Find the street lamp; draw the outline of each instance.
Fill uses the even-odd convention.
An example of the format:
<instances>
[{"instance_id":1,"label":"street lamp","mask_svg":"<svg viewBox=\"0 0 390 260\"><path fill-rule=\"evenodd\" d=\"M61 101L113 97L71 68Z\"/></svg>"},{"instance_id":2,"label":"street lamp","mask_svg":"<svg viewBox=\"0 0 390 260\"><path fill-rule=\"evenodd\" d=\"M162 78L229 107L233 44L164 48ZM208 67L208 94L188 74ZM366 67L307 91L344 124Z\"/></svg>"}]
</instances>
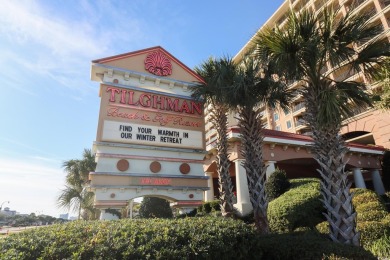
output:
<instances>
[{"instance_id":1,"label":"street lamp","mask_svg":"<svg viewBox=\"0 0 390 260\"><path fill-rule=\"evenodd\" d=\"M3 204L7 202L9 205L10 201L6 201L2 202L2 204L0 206L0 212L2 209Z\"/></svg>"}]
</instances>

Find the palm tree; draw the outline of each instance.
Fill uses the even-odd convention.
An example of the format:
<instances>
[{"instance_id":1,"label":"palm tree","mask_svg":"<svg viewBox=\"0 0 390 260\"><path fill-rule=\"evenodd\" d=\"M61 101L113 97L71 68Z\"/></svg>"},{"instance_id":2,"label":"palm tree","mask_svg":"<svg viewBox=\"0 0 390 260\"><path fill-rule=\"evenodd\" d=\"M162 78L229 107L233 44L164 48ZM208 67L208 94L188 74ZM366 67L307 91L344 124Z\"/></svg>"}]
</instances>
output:
<instances>
[{"instance_id":1,"label":"palm tree","mask_svg":"<svg viewBox=\"0 0 390 260\"><path fill-rule=\"evenodd\" d=\"M384 65L380 67L374 76L374 78L380 82L382 86L381 87L380 91L376 91L375 96L373 96L377 99L374 103L375 107L376 107L383 110L390 110L390 59L387 58L384 63Z\"/></svg>"},{"instance_id":2,"label":"palm tree","mask_svg":"<svg viewBox=\"0 0 390 260\"><path fill-rule=\"evenodd\" d=\"M82 160L72 159L64 162L63 165L64 168L67 173L65 181L66 182L65 187L57 198L57 205L61 208L65 208L70 209L74 211L78 211L78 217L81 218L81 211L83 208L88 209L92 208L93 200L90 198L93 197L93 193L85 189L85 186L88 182L88 178L89 172L94 171L96 166L95 157L89 149L84 149L83 156Z\"/></svg>"},{"instance_id":3,"label":"palm tree","mask_svg":"<svg viewBox=\"0 0 390 260\"><path fill-rule=\"evenodd\" d=\"M243 166L246 171L250 199L253 209L255 222L257 229L260 233L269 233L269 228L267 216L268 203L265 192L266 167L264 163L262 149L264 136L263 131L263 125L261 121L261 110L264 105L274 108L278 103L282 108L286 108L291 95L286 88L286 84L274 77L272 71L267 67L254 60L252 56L246 56L241 65L237 65L237 70L234 82L230 87L227 103L230 105L231 109L236 110L238 114L237 120L241 135L241 153L244 158Z\"/></svg>"},{"instance_id":4,"label":"palm tree","mask_svg":"<svg viewBox=\"0 0 390 260\"><path fill-rule=\"evenodd\" d=\"M376 38L381 29L378 25L369 24L369 17L362 15L351 16L348 12L345 17L340 17L339 10L335 11L329 8L324 8L321 12L314 14L304 10L300 14L290 13L286 26L282 29L275 27L257 35L257 55L260 60L269 61L272 68L276 68L280 77L290 80L301 80L305 83L301 88L301 93L305 99L306 107L305 121L312 131L313 144L312 148L316 159L320 166L319 172L322 178L321 188L331 240L342 243L359 245L359 234L356 229L356 213L351 203L352 197L350 190L351 184L344 170L346 163L344 156L348 150L343 139L339 133L342 121L350 115L353 107L365 107L371 103L365 91L365 83L348 80L344 77L330 77L334 74L339 75L343 72L360 72L368 76L373 73L377 64L381 62L381 56L389 56L389 47L388 40L381 41Z\"/></svg>"},{"instance_id":5,"label":"palm tree","mask_svg":"<svg viewBox=\"0 0 390 260\"><path fill-rule=\"evenodd\" d=\"M192 88L193 94L192 96L197 99L204 99L210 111L210 121L213 125L217 133L216 147L217 151L216 162L219 181L219 187L221 210L223 216L230 217L234 216L233 195L233 187L229 170L230 163L228 149L227 124L228 107L225 102L228 85L232 84L235 67L231 59L227 58L217 59L210 58L194 70L204 79L205 83Z\"/></svg>"}]
</instances>

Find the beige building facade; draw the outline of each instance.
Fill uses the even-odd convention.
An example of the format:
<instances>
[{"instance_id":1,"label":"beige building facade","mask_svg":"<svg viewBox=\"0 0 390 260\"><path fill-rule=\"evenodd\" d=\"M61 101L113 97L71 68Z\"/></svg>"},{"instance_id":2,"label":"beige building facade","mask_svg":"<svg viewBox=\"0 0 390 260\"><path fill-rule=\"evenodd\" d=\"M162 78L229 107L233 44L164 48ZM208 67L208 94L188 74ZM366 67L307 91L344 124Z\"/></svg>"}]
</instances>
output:
<instances>
[{"instance_id":1,"label":"beige building facade","mask_svg":"<svg viewBox=\"0 0 390 260\"><path fill-rule=\"evenodd\" d=\"M289 178L304 177L320 177L315 170L319 167L308 148L312 141L310 137L310 130L304 123L302 119L306 110L303 97L296 97L290 105L290 110L274 109L264 106L262 108L262 121L266 129L263 150L264 158L268 166L267 175L271 174L277 167L285 170ZM385 148L390 149L390 113L374 109L354 110L354 116L343 121L341 132L348 144L349 150L346 171L355 187L370 188L381 194L385 192L381 178L380 160ZM388 42L390 33L390 1L384 0L290 0L283 3L258 31L277 26L282 28L287 20L287 14L291 9L296 12L305 9L318 13L323 7L331 5L335 8L340 8L340 15L362 12L369 14L371 23L382 24L382 33L377 36ZM251 210L245 172L241 165L242 158L239 153L239 137L235 115L231 114L229 120L230 147L232 154L230 158L231 162L230 170L237 196L236 206L243 215ZM216 138L216 133L208 119L206 114L206 148L208 152L204 167L206 174L210 176L209 185L212 189L206 192L205 200L210 200L218 196L217 186L218 182L215 166L215 150L213 144ZM335 79L346 79L366 82L369 86L368 92L381 87L377 82L371 82L361 73L353 73L345 71L334 73L330 76ZM255 37L254 35L234 57L235 62L240 62L244 54L253 46ZM290 82L289 88L293 89L299 86L300 82ZM331 67L326 67L323 72L331 71Z\"/></svg>"},{"instance_id":2,"label":"beige building facade","mask_svg":"<svg viewBox=\"0 0 390 260\"><path fill-rule=\"evenodd\" d=\"M345 15L348 13L365 13L369 14L370 23L381 24L383 31L378 37L388 41L390 34L390 1L388 0L320 0L291 0L284 2L259 30L259 32L267 28L271 28L275 26L283 27L287 18L287 14L291 7L296 13L304 8L314 12L318 12L326 6L332 5L335 9L340 7L340 15ZM363 110L358 110L354 111L354 116L345 120L341 132L347 141L369 145L378 145L390 149L390 113L373 109ZM279 109L274 110L264 107L263 114L263 121L265 128L275 130L301 134L310 134L308 127L303 123L302 118L305 112L305 107L302 97L297 97L290 106L290 110L286 111ZM368 83L369 91L382 87L376 82L371 82L361 73L355 73L348 71L338 71L330 75L332 78L340 80L345 79L359 81L363 81ZM234 57L235 61L240 61L245 52L253 45L254 36ZM291 82L290 88L296 88L300 82ZM324 72L332 70L328 64L328 68L324 68Z\"/></svg>"}]
</instances>

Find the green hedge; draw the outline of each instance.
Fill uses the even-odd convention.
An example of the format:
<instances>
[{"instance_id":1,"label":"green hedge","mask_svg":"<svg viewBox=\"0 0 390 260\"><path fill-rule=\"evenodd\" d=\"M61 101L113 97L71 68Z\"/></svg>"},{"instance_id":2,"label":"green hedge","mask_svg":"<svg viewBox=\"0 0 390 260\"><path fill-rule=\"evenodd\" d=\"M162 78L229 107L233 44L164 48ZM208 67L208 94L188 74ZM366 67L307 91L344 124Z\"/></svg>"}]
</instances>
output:
<instances>
[{"instance_id":1,"label":"green hedge","mask_svg":"<svg viewBox=\"0 0 390 260\"><path fill-rule=\"evenodd\" d=\"M373 254L381 258L386 258L388 259L390 255L390 233L385 233L381 238L373 242L369 249Z\"/></svg>"},{"instance_id":2,"label":"green hedge","mask_svg":"<svg viewBox=\"0 0 390 260\"><path fill-rule=\"evenodd\" d=\"M202 205L198 207L197 211L200 213L210 213L214 211L221 211L220 206L220 202L219 200L215 200L213 201L203 202L203 204Z\"/></svg>"},{"instance_id":3,"label":"green hedge","mask_svg":"<svg viewBox=\"0 0 390 260\"><path fill-rule=\"evenodd\" d=\"M348 246L331 242L324 236L311 232L296 232L288 234L278 234L262 236L257 234L251 225L247 225L240 221L229 219L207 217L209 218L190 218L177 220L167 219L151 219L104 221L77 221L61 225L56 225L30 230L9 236L0 240L0 259L119 259L260 259L346 259L374 259L370 253L361 248Z\"/></svg>"},{"instance_id":4,"label":"green hedge","mask_svg":"<svg viewBox=\"0 0 390 260\"><path fill-rule=\"evenodd\" d=\"M262 252L262 258L253 257L249 259L301 259L299 260L308 259L376 259L371 253L362 248L333 242L328 239L326 235L319 235L312 231L307 232L296 232L285 234L276 234L258 237L258 247L260 247Z\"/></svg>"},{"instance_id":5,"label":"green hedge","mask_svg":"<svg viewBox=\"0 0 390 260\"><path fill-rule=\"evenodd\" d=\"M323 205L321 201L320 187L320 183L319 179L309 178L297 179L291 180L291 188L279 197L269 203L268 214L269 226L273 232L282 233L294 231L296 228L305 227L314 228L319 223L323 221Z\"/></svg>"},{"instance_id":6,"label":"green hedge","mask_svg":"<svg viewBox=\"0 0 390 260\"><path fill-rule=\"evenodd\" d=\"M390 232L390 223L388 223L381 221L366 221L364 222L358 222L357 226L357 230L360 232L361 236L361 245L367 248L376 240L380 239L386 232Z\"/></svg>"},{"instance_id":7,"label":"green hedge","mask_svg":"<svg viewBox=\"0 0 390 260\"><path fill-rule=\"evenodd\" d=\"M357 213L357 229L360 233L361 237L360 241L362 246L379 257L390 257L388 246L388 234L390 234L390 214L386 210L382 198L372 191L367 189L353 189L354 196L352 201ZM328 222L322 222L316 226L317 230L322 233L327 234L328 232Z\"/></svg>"},{"instance_id":8,"label":"green hedge","mask_svg":"<svg viewBox=\"0 0 390 260\"><path fill-rule=\"evenodd\" d=\"M354 206L357 213L357 222L372 221L380 221L388 215L383 199L372 190L364 189L353 189L352 191L354 194L352 202Z\"/></svg>"},{"instance_id":9,"label":"green hedge","mask_svg":"<svg viewBox=\"0 0 390 260\"><path fill-rule=\"evenodd\" d=\"M281 195L288 190L291 185L284 170L276 169L265 182L265 190L267 197L268 201L271 201L277 198Z\"/></svg>"},{"instance_id":10,"label":"green hedge","mask_svg":"<svg viewBox=\"0 0 390 260\"><path fill-rule=\"evenodd\" d=\"M241 222L222 218L189 218L176 220L156 219L149 219L85 222L77 221L62 225L57 225L31 230L21 233L12 235L0 240L0 259L117 259L154 259L213 258L217 257L228 258L241 258L256 250L253 246L255 242L253 229Z\"/></svg>"}]
</instances>

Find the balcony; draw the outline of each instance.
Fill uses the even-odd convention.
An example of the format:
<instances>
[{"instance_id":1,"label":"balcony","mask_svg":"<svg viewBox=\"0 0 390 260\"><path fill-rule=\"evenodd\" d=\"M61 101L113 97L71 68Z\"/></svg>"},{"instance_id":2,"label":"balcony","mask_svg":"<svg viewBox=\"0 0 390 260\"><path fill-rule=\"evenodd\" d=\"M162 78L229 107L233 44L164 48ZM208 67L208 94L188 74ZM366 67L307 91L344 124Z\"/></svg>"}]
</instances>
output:
<instances>
[{"instance_id":1,"label":"balcony","mask_svg":"<svg viewBox=\"0 0 390 260\"><path fill-rule=\"evenodd\" d=\"M350 5L346 5L346 8L348 12L351 12L356 9L363 4L363 3L369 1L367 0L354 0Z\"/></svg>"},{"instance_id":2,"label":"balcony","mask_svg":"<svg viewBox=\"0 0 390 260\"><path fill-rule=\"evenodd\" d=\"M360 72L358 71L353 69L349 69L337 75L335 75L335 81L339 81L339 82L347 79L357 74L358 73Z\"/></svg>"},{"instance_id":3,"label":"balcony","mask_svg":"<svg viewBox=\"0 0 390 260\"><path fill-rule=\"evenodd\" d=\"M293 113L297 112L305 108L305 104L306 103L303 102L299 103L292 108Z\"/></svg>"},{"instance_id":4,"label":"balcony","mask_svg":"<svg viewBox=\"0 0 390 260\"><path fill-rule=\"evenodd\" d=\"M390 0L379 0L379 3L382 9L383 9L390 5Z\"/></svg>"},{"instance_id":5,"label":"balcony","mask_svg":"<svg viewBox=\"0 0 390 260\"><path fill-rule=\"evenodd\" d=\"M302 129L307 128L307 127L303 119L297 119L299 120L295 120L294 125L295 123L295 131L298 131Z\"/></svg>"}]
</instances>

